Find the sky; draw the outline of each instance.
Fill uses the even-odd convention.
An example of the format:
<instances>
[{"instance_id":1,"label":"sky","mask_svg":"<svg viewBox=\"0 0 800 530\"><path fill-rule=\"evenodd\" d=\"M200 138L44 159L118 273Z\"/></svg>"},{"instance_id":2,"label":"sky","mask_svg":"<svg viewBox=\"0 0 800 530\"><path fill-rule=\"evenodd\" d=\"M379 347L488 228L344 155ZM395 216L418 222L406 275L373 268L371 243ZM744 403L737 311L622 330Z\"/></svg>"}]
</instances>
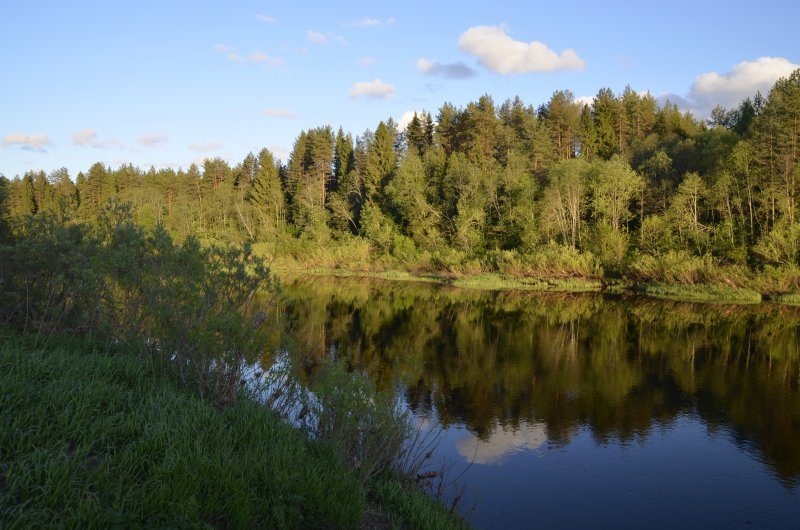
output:
<instances>
[{"instance_id":1,"label":"sky","mask_svg":"<svg viewBox=\"0 0 800 530\"><path fill-rule=\"evenodd\" d=\"M73 178L97 161L113 167L129 163L141 168L186 167L207 157L221 157L232 165L265 147L285 162L299 132L326 124L357 136L390 117L404 125L414 111L428 111L434 116L445 101L461 107L489 93L497 104L516 96L536 107L547 102L555 90L570 90L578 100L588 102L604 86L619 94L627 87L672 101L703 119L717 103L730 108L760 89L765 95L774 81L800 67L800 39L797 35L800 1L767 1L573 2L446 2L405 0L401 2L206 1L71 1L1 0L0 5L0 174L12 178L32 170L49 172L65 166Z\"/></svg>"}]
</instances>

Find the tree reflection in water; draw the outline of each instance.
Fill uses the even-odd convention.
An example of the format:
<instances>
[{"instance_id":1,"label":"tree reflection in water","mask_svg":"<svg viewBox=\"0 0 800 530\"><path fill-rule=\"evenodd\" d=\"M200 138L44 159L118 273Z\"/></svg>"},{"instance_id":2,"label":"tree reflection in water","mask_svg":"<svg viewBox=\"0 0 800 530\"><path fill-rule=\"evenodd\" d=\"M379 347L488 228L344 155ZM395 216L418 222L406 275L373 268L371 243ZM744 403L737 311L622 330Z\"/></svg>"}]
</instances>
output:
<instances>
[{"instance_id":1,"label":"tree reflection in water","mask_svg":"<svg viewBox=\"0 0 800 530\"><path fill-rule=\"evenodd\" d=\"M647 300L638 298L475 291L412 283L395 283L363 279L307 278L285 283L292 349L306 359L312 373L315 359L332 354L351 368L366 371L379 387L391 388L399 382L409 407L419 415L435 416L444 427L464 425L474 436L457 441L457 452L480 463L500 462L508 454L549 444L566 445L583 429L588 428L597 443L645 440L655 428L668 428L685 415L697 415L711 431L731 431L736 442L754 448L786 486L792 488L800 475L800 309L766 304L755 306L719 306Z\"/></svg>"}]
</instances>

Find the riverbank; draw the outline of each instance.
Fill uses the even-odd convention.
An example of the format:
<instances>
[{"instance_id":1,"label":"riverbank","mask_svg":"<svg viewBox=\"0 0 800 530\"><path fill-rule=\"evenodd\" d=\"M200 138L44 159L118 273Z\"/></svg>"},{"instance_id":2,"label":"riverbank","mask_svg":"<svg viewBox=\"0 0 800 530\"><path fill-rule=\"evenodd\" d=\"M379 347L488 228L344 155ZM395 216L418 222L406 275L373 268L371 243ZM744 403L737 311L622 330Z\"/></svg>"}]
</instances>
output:
<instances>
[{"instance_id":1,"label":"riverbank","mask_svg":"<svg viewBox=\"0 0 800 530\"><path fill-rule=\"evenodd\" d=\"M217 407L152 372L140 358L124 351L110 353L85 339L53 338L44 346L33 336L1 331L0 340L0 486L0 526L7 528L211 527L220 528L460 528L464 525L422 492L385 475L363 485L330 447L312 441L269 409L250 399L239 399L226 407Z\"/></svg>"},{"instance_id":2,"label":"riverbank","mask_svg":"<svg viewBox=\"0 0 800 530\"><path fill-rule=\"evenodd\" d=\"M571 293L603 292L621 294L636 294L650 297L680 301L707 303L754 304L767 301L789 305L800 305L800 294L790 294L775 296L767 296L749 288L707 283L685 285L644 282L638 283L621 280L607 281L591 278L539 278L525 277L496 273L486 273L474 275L459 275L429 272L419 273L389 269L372 271L325 268L286 268L276 267L271 270L281 279L289 279L303 275L376 278L393 281L406 281L432 283L470 289L508 291L521 291Z\"/></svg>"}]
</instances>

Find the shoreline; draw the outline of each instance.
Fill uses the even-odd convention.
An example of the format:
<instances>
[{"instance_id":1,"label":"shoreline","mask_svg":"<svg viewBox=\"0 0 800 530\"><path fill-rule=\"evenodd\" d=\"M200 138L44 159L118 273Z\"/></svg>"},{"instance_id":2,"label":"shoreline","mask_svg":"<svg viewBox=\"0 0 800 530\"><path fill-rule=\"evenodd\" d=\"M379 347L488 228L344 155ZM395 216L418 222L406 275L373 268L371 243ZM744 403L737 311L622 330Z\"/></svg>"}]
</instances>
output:
<instances>
[{"instance_id":1,"label":"shoreline","mask_svg":"<svg viewBox=\"0 0 800 530\"><path fill-rule=\"evenodd\" d=\"M800 293L769 296L750 289L719 284L669 284L650 282L639 283L620 280L607 281L591 278L543 278L521 277L496 273L487 273L472 275L458 275L441 272L418 273L393 269L378 271L370 271L333 268L295 268L275 267L271 270L281 279L302 276L330 276L342 278L371 278L393 281L429 283L457 288L492 291L523 291L541 293L596 293L637 295L652 298L697 303L751 305L765 303L772 303L790 306L800 306Z\"/></svg>"}]
</instances>

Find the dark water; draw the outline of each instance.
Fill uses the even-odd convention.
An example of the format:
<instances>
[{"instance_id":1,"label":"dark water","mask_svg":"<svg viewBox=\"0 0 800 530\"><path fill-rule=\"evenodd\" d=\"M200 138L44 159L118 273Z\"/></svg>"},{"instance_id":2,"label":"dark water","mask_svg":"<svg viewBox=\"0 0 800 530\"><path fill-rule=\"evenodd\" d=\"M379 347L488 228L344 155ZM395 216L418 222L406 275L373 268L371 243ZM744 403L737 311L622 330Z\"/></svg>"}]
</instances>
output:
<instances>
[{"instance_id":1,"label":"dark water","mask_svg":"<svg viewBox=\"0 0 800 530\"><path fill-rule=\"evenodd\" d=\"M467 487L458 509L478 528L800 528L800 309L770 305L747 307L690 304L617 297L482 292L416 284L352 279L314 278L286 283L295 348L311 359L327 355L369 374L379 387L399 387L409 407L424 421L446 429L437 456L454 463L448 474Z\"/></svg>"}]
</instances>

